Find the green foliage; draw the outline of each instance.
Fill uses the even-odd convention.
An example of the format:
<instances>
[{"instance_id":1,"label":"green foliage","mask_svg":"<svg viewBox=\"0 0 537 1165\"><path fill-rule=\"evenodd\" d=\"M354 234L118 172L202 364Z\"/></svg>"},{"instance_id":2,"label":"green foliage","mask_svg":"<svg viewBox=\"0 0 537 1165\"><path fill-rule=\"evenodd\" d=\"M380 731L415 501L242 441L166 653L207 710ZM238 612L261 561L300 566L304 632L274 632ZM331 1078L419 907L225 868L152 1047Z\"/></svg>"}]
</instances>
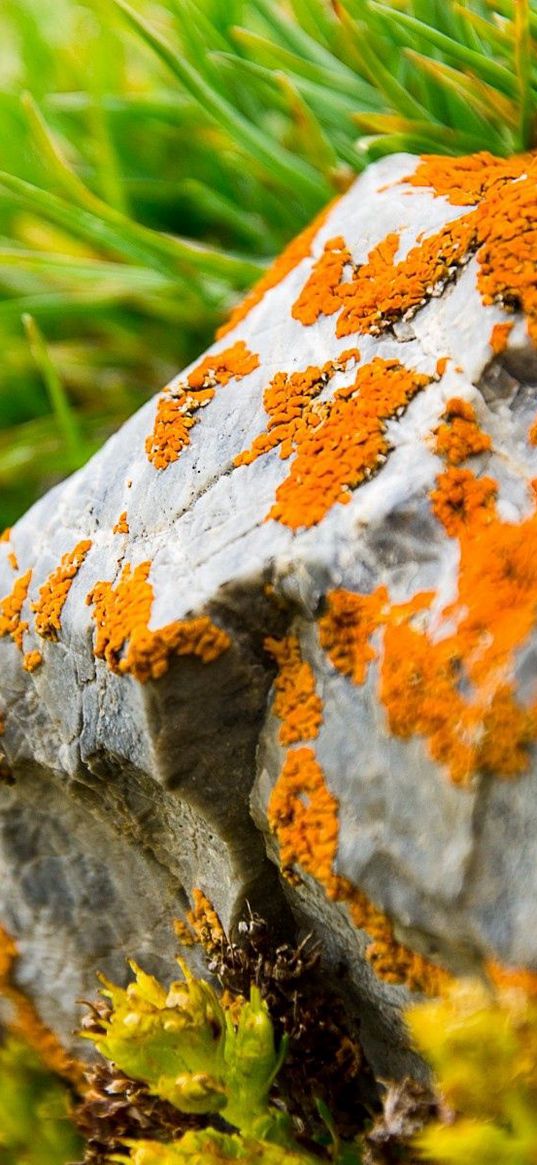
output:
<instances>
[{"instance_id":1,"label":"green foliage","mask_svg":"<svg viewBox=\"0 0 537 1165\"><path fill-rule=\"evenodd\" d=\"M222 1006L211 984L193 978L185 964L181 963L184 979L173 983L168 990L134 964L135 980L124 989L106 982L102 992L111 1002L111 1014L105 1021L103 1034L91 1036L102 1055L116 1064L126 1075L146 1083L151 1091L186 1113L221 1113L229 1123L247 1133L254 1132L262 1125L264 1132L278 1132L282 1125L281 1114L268 1108L268 1092L282 1060L275 1050L273 1030L267 1007L256 988L252 987L250 1000L239 1004L235 1022Z\"/></svg>"},{"instance_id":2,"label":"green foliage","mask_svg":"<svg viewBox=\"0 0 537 1165\"><path fill-rule=\"evenodd\" d=\"M216 1114L238 1133L225 1133L213 1128L187 1132L172 1144L132 1141L130 1155L116 1158L137 1165L173 1165L242 1160L267 1165L313 1165L320 1159L296 1145L289 1116L270 1104L269 1094L285 1053L285 1043L277 1053L271 1018L257 988L251 988L249 1001L238 997L226 1008L210 983L192 977L186 965L180 960L184 978L167 989L133 963L135 979L124 989L105 981L102 992L109 1002L109 1010L89 1036L100 1053L128 1077L144 1082L151 1093L187 1114ZM359 1148L348 1144L341 1147L334 1133L332 1160L339 1165L360 1165Z\"/></svg>"},{"instance_id":3,"label":"green foliage","mask_svg":"<svg viewBox=\"0 0 537 1165\"><path fill-rule=\"evenodd\" d=\"M44 1067L35 1053L19 1040L9 1036L0 1047L0 1165L66 1165L79 1157L82 1149L81 1141L70 1118L67 1087Z\"/></svg>"},{"instance_id":4,"label":"green foliage","mask_svg":"<svg viewBox=\"0 0 537 1165\"><path fill-rule=\"evenodd\" d=\"M0 95L0 133L3 142L0 204L0 526L11 521L46 486L84 461L118 423L210 340L214 327L281 246L370 159L395 149L458 153L486 147L501 155L533 144L535 123L537 0L216 0L53 0L5 0L0 18L0 60L5 85ZM28 343L22 317L35 320L33 343Z\"/></svg>"},{"instance_id":5,"label":"green foliage","mask_svg":"<svg viewBox=\"0 0 537 1165\"><path fill-rule=\"evenodd\" d=\"M423 1004L410 1010L407 1020L417 1045L435 1069L442 1094L454 1115L443 1123L437 1122L427 1126L417 1139L420 1152L426 1160L444 1165L533 1165L537 1157L537 1003L518 988L503 989L494 997L480 982L459 983L445 999Z\"/></svg>"},{"instance_id":6,"label":"green foliage","mask_svg":"<svg viewBox=\"0 0 537 1165\"><path fill-rule=\"evenodd\" d=\"M167 1145L151 1142L139 1142L134 1146L129 1157L119 1156L114 1159L127 1165L220 1165L226 1162L242 1161L252 1165L315 1165L319 1163L319 1159L298 1148L294 1149L264 1141L254 1140L234 1134L221 1133L213 1129L208 1129L201 1132L188 1132L177 1142Z\"/></svg>"}]
</instances>

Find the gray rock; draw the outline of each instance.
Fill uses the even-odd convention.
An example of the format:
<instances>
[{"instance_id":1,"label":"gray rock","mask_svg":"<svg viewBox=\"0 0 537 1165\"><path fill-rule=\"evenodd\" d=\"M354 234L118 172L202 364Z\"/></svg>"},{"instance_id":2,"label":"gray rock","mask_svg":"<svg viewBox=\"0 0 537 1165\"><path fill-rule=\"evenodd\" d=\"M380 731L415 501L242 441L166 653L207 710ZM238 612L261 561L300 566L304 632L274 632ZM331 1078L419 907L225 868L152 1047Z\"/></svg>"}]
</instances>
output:
<instances>
[{"instance_id":1,"label":"gray rock","mask_svg":"<svg viewBox=\"0 0 537 1165\"><path fill-rule=\"evenodd\" d=\"M412 302L409 273L396 273L408 301L382 316L382 278L372 285L381 313L347 335L335 335L345 299L330 308L309 325L290 314L327 241L342 235L351 254L342 281L373 279L359 267L391 232L399 233L398 258L473 210L406 182L417 161L404 155L376 163L330 211L303 257L213 349L193 387L186 372L128 422L86 467L37 503L0 546L0 708L5 726L1 744L15 781L0 788L0 917L20 945L19 978L47 1021L65 1036L76 1022L76 998L93 993L95 969L124 979L126 954L161 973L173 973L172 916L184 916L194 886L209 896L226 927L233 927L247 901L277 924L289 905L299 924L322 934L328 975L337 966L362 1017L364 1043L379 1072L395 1075L420 1068L405 1048L399 1014L417 979L371 960L371 936L349 911L353 885L393 921L395 954L402 944L457 973L480 968L488 957L537 969L537 811L534 722L537 585L528 568L514 590L510 583L536 539L531 481L537 477L537 449L527 438L537 407L537 359L516 296L507 290L485 305L478 287L482 262L475 240L457 265ZM324 365L357 345L361 360L346 359L296 406L337 467L360 454L346 439L361 430L353 412L331 431L335 395L373 361L396 362L425 381L408 402L383 410L362 482L343 477L331 503L317 454L303 442L294 458L280 458L278 444L246 464L235 461L263 433L272 441L263 395L273 377ZM311 858L295 865L292 881L277 876L280 843L293 833L289 821L274 831L274 791L288 756L304 747L314 754L336 808L337 843L328 879L311 819L305 831ZM468 503L458 537L444 528L431 495L446 470L434 436L453 397L470 405L491 446L460 460L472 484L492 477L496 485L475 516ZM335 668L319 630L335 589L368 596L387 588L370 633L371 653L358 680ZM321 726L304 725L282 744L273 656L263 643L294 636L322 704ZM400 691L388 698L384 688L398 626L408 633L400 654ZM241 341L247 362L223 375L217 357ZM309 484L315 519L290 519L295 499ZM493 352L492 328L512 324L504 352ZM424 680L406 667L417 648L425 650ZM432 593L418 614L404 614L402 605L424 592ZM287 714L303 681L280 673L279 683L290 682ZM375 374L376 388L392 384L386 363ZM69 571L65 559L82 543L91 543ZM470 600L464 588L476 558L479 564ZM438 664L442 642L454 644L447 664ZM308 803L308 793L297 791L293 812ZM28 595L14 612L28 571ZM167 429L154 423L175 408ZM365 379L355 399L370 400ZM394 699L408 719L397 724ZM458 745L467 758L457 770Z\"/></svg>"}]
</instances>

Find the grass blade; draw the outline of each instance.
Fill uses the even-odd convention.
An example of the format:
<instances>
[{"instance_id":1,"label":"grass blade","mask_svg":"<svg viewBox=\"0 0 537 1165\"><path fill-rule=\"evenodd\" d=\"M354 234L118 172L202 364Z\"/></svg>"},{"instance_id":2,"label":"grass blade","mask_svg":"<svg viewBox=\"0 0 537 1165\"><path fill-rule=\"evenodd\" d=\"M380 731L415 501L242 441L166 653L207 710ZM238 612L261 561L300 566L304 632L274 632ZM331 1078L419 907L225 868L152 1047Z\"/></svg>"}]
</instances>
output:
<instances>
[{"instance_id":1,"label":"grass blade","mask_svg":"<svg viewBox=\"0 0 537 1165\"><path fill-rule=\"evenodd\" d=\"M443 53L457 65L468 68L484 81L511 97L515 97L517 93L516 79L507 67L464 45L435 28L405 12L397 11L376 0L369 0L371 9L382 16L394 26L409 34L409 39L415 43L421 38Z\"/></svg>"},{"instance_id":2,"label":"grass blade","mask_svg":"<svg viewBox=\"0 0 537 1165\"><path fill-rule=\"evenodd\" d=\"M245 118L198 74L187 61L172 52L164 40L123 0L112 0L114 7L118 10L141 39L176 77L184 88L201 104L207 114L229 134L236 144L256 159L272 179L276 178L286 186L290 185L305 198L311 207L316 209L323 198L328 199L331 192L329 186L322 183L317 173L299 158L295 158L275 141L267 138L264 133Z\"/></svg>"},{"instance_id":3,"label":"grass blade","mask_svg":"<svg viewBox=\"0 0 537 1165\"><path fill-rule=\"evenodd\" d=\"M31 209L46 219L101 248L114 252L136 265L144 264L165 274L184 278L199 271L213 275L235 279L244 286L264 270L264 264L258 261L226 254L203 245L161 234L121 216L111 221L110 216L118 213L109 208L108 221L80 207L71 207L67 201L13 175L0 171L0 186L4 186Z\"/></svg>"},{"instance_id":4,"label":"grass blade","mask_svg":"<svg viewBox=\"0 0 537 1165\"><path fill-rule=\"evenodd\" d=\"M532 42L530 26L530 11L529 0L517 0L515 8L514 37L514 50L515 66L518 89L519 112L518 147L521 151L528 149L535 143L535 100L531 85L532 71Z\"/></svg>"},{"instance_id":5,"label":"grass blade","mask_svg":"<svg viewBox=\"0 0 537 1165\"><path fill-rule=\"evenodd\" d=\"M81 464L85 458L86 452L76 415L71 406L61 380L51 359L43 336L33 317L26 312L22 318L31 352L38 370L41 374L58 427L63 439L72 466Z\"/></svg>"}]
</instances>

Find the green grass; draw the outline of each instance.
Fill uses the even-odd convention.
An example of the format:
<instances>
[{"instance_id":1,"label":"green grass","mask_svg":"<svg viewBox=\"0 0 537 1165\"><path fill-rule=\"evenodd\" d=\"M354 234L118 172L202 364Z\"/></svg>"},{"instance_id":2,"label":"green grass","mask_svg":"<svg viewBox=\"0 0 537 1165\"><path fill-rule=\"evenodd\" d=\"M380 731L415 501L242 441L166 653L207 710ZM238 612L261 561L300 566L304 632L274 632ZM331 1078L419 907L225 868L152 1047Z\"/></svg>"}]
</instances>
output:
<instances>
[{"instance_id":1,"label":"green grass","mask_svg":"<svg viewBox=\"0 0 537 1165\"><path fill-rule=\"evenodd\" d=\"M126 416L210 341L215 326L276 253L324 203L372 159L397 149L462 153L485 147L502 156L533 145L537 94L537 0L223 0L56 0L4 0L0 17L0 139L2 143L0 203L0 526L11 523L42 490L82 463Z\"/></svg>"}]
</instances>

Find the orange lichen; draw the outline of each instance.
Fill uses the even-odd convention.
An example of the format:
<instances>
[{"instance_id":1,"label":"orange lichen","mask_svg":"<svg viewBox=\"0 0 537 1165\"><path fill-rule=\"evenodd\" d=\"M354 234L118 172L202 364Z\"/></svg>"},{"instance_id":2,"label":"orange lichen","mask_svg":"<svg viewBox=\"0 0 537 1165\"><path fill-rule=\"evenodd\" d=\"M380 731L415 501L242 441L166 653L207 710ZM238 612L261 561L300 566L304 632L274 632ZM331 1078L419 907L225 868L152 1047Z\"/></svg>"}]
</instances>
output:
<instances>
[{"instance_id":1,"label":"orange lichen","mask_svg":"<svg viewBox=\"0 0 537 1165\"><path fill-rule=\"evenodd\" d=\"M537 163L534 159L528 176L503 187L494 186L479 208L479 232L482 245L477 256L479 265L478 286L484 304L499 303L510 309L520 309L526 314L529 337L537 344L537 269L535 261L537 246L537 204L535 183Z\"/></svg>"},{"instance_id":2,"label":"orange lichen","mask_svg":"<svg viewBox=\"0 0 537 1165\"><path fill-rule=\"evenodd\" d=\"M447 366L449 362L449 357L442 357L437 360L435 369L437 378L440 379L442 378L446 370Z\"/></svg>"},{"instance_id":3,"label":"orange lichen","mask_svg":"<svg viewBox=\"0 0 537 1165\"><path fill-rule=\"evenodd\" d=\"M191 947L199 941L197 937L186 922L176 917L173 921L173 928L180 945L184 947Z\"/></svg>"},{"instance_id":4,"label":"orange lichen","mask_svg":"<svg viewBox=\"0 0 537 1165\"><path fill-rule=\"evenodd\" d=\"M446 459L449 464L459 466L467 457L479 454L490 450L492 445L490 436L482 431L478 424L474 408L470 403L457 398L452 398L447 403L442 416L443 422L436 431L435 452Z\"/></svg>"},{"instance_id":5,"label":"orange lichen","mask_svg":"<svg viewBox=\"0 0 537 1165\"><path fill-rule=\"evenodd\" d=\"M118 520L115 524L113 528L113 534L129 534L129 526L127 518L127 512L125 509L120 515Z\"/></svg>"},{"instance_id":6,"label":"orange lichen","mask_svg":"<svg viewBox=\"0 0 537 1165\"><path fill-rule=\"evenodd\" d=\"M292 308L292 314L306 324L314 323L321 314L330 315L340 308L336 326L336 336L343 337L357 332L378 335L417 309L454 277L459 266L466 261L476 242L475 226L472 214L454 221L419 243L398 263L394 262L400 241L397 233L390 233L371 251L365 264L357 265L349 282L336 284L336 272L351 261L342 239L330 241L339 245L337 250L326 250L324 260L315 269Z\"/></svg>"},{"instance_id":7,"label":"orange lichen","mask_svg":"<svg viewBox=\"0 0 537 1165\"><path fill-rule=\"evenodd\" d=\"M218 385L222 386L228 384L231 379L240 380L259 366L259 356L249 350L243 341L236 341L231 347L220 352L211 353L203 358L199 364L192 371L187 378L189 387L195 390L200 390Z\"/></svg>"},{"instance_id":8,"label":"orange lichen","mask_svg":"<svg viewBox=\"0 0 537 1165\"><path fill-rule=\"evenodd\" d=\"M325 887L331 897L335 897L335 884L333 880L333 866L337 852L338 836L338 801L327 788L323 771L312 748L302 747L288 752L282 769L271 795L268 807L268 819L271 829L276 833L280 848L280 863L284 874L293 877L293 867L299 865L307 873L317 878Z\"/></svg>"},{"instance_id":9,"label":"orange lichen","mask_svg":"<svg viewBox=\"0 0 537 1165\"><path fill-rule=\"evenodd\" d=\"M33 650L24 654L23 663L23 667L27 672L31 673L39 667L43 661L42 653L38 650Z\"/></svg>"},{"instance_id":10,"label":"orange lichen","mask_svg":"<svg viewBox=\"0 0 537 1165\"><path fill-rule=\"evenodd\" d=\"M449 973L420 954L412 950L396 939L393 924L389 918L372 903L365 893L344 881L341 895L348 906L349 912L355 926L366 931L371 940L366 950L366 957L378 977L384 981L395 985L404 984L409 990L431 996L439 996L453 980Z\"/></svg>"},{"instance_id":11,"label":"orange lichen","mask_svg":"<svg viewBox=\"0 0 537 1165\"><path fill-rule=\"evenodd\" d=\"M446 766L453 781L466 784L478 770L508 778L528 770L530 748L537 739L537 704L522 705L517 699L513 678L517 652L527 640L537 621L537 513L518 523L502 522L496 508L497 484L491 477L478 477L458 462L490 448L489 438L478 429L471 405L456 399L449 402L437 435L436 449L450 464L438 477L430 496L433 512L450 537L459 541L458 585L456 598L435 615L434 626L443 625L443 634L433 636L428 629L435 592L419 592L406 603L392 604L383 586L367 596L335 591L340 619L334 617L334 593L328 596L329 612L320 621L320 640L334 665L357 684L364 683L369 663L379 657L379 698L386 710L390 730L400 738L425 737L431 758ZM378 649L370 644L374 632L379 634Z\"/></svg>"},{"instance_id":12,"label":"orange lichen","mask_svg":"<svg viewBox=\"0 0 537 1165\"><path fill-rule=\"evenodd\" d=\"M61 628L61 615L74 579L83 564L92 544L91 540L82 540L75 546L73 550L63 555L59 567L48 576L45 582L40 588L38 600L32 604L32 609L35 613L35 629L40 636L47 639L56 640Z\"/></svg>"},{"instance_id":13,"label":"orange lichen","mask_svg":"<svg viewBox=\"0 0 537 1165\"><path fill-rule=\"evenodd\" d=\"M292 452L296 435L302 424L317 425L319 414L318 406L313 407L311 402L322 392L337 371L344 371L350 360L359 361L360 355L356 349L342 353L338 360L326 362L322 367L309 366L304 370L289 374L278 371L263 394L263 404L269 418L266 431L256 437L250 448L235 456L234 466L249 464L279 446L281 459L287 459Z\"/></svg>"},{"instance_id":14,"label":"orange lichen","mask_svg":"<svg viewBox=\"0 0 537 1165\"><path fill-rule=\"evenodd\" d=\"M93 605L93 616L96 628L94 651L96 657L105 660L111 671L121 674L130 674L143 683L150 679L159 679L167 670L172 657L192 655L204 662L211 662L220 656L230 645L230 637L207 616L175 621L155 631L148 629L153 601L153 590L148 578L152 564L147 561L140 564L133 571L127 563L115 588L111 582L97 582L87 597L87 603Z\"/></svg>"},{"instance_id":15,"label":"orange lichen","mask_svg":"<svg viewBox=\"0 0 537 1165\"><path fill-rule=\"evenodd\" d=\"M312 242L338 200L337 198L330 202L300 234L292 240L262 277L247 294L243 301L234 308L229 318L217 331L217 338L221 338L247 317L252 309L261 302L267 292L281 283L288 274L304 259L310 255Z\"/></svg>"},{"instance_id":16,"label":"orange lichen","mask_svg":"<svg viewBox=\"0 0 537 1165\"><path fill-rule=\"evenodd\" d=\"M11 567L14 571L18 571L19 567L17 558L14 552L9 552L7 558L8 556L8 561Z\"/></svg>"},{"instance_id":17,"label":"orange lichen","mask_svg":"<svg viewBox=\"0 0 537 1165\"><path fill-rule=\"evenodd\" d=\"M0 542L8 542L10 539L11 531L11 527L6 527L0 535Z\"/></svg>"},{"instance_id":18,"label":"orange lichen","mask_svg":"<svg viewBox=\"0 0 537 1165\"><path fill-rule=\"evenodd\" d=\"M496 323L492 329L489 343L495 355L501 355L506 349L510 333L513 327L513 323Z\"/></svg>"},{"instance_id":19,"label":"orange lichen","mask_svg":"<svg viewBox=\"0 0 537 1165\"><path fill-rule=\"evenodd\" d=\"M413 175L404 180L411 185L432 188L436 195L445 195L454 206L477 204L472 212L456 222L466 221L474 223L478 269L478 286L484 305L499 303L511 310L521 310L527 315L529 336L537 343L537 277L535 263L535 253L537 238L537 201L535 197L535 181L537 166L537 154L519 155L506 160L494 158L485 152L466 158L444 158L429 156L423 159Z\"/></svg>"},{"instance_id":20,"label":"orange lichen","mask_svg":"<svg viewBox=\"0 0 537 1165\"><path fill-rule=\"evenodd\" d=\"M273 713L282 721L279 733L280 743L289 744L316 738L322 721L322 702L315 690L315 677L310 664L302 658L299 641L295 635L289 635L280 640L269 638L265 639L265 648L279 666L274 685Z\"/></svg>"},{"instance_id":21,"label":"orange lichen","mask_svg":"<svg viewBox=\"0 0 537 1165\"><path fill-rule=\"evenodd\" d=\"M20 650L23 650L23 637L29 626L28 621L21 619L22 609L27 597L33 571L28 570L14 581L10 594L0 601L0 637L9 635Z\"/></svg>"},{"instance_id":22,"label":"orange lichen","mask_svg":"<svg viewBox=\"0 0 537 1165\"><path fill-rule=\"evenodd\" d=\"M0 995L9 1003L12 1013L7 1024L9 1030L20 1037L34 1049L49 1069L67 1079L80 1090L84 1091L84 1078L82 1065L72 1058L61 1045L54 1033L44 1025L32 1003L14 983L14 969L18 954L17 944L0 923Z\"/></svg>"},{"instance_id":23,"label":"orange lichen","mask_svg":"<svg viewBox=\"0 0 537 1165\"><path fill-rule=\"evenodd\" d=\"M191 928L195 941L200 943L207 954L212 954L221 948L225 935L221 922L211 902L200 888L194 888L192 892L193 906L191 910L187 912L187 921Z\"/></svg>"},{"instance_id":24,"label":"orange lichen","mask_svg":"<svg viewBox=\"0 0 537 1165\"><path fill-rule=\"evenodd\" d=\"M267 516L294 529L316 525L335 504L350 502L351 492L378 471L388 457L390 446L386 432L386 423L391 417L402 414L414 396L430 381L428 377L405 368L395 360L386 360L376 357L368 364L359 369L354 383L337 390L332 399L314 408L306 409L295 429L293 439L296 455L287 478L277 489L275 502Z\"/></svg>"},{"instance_id":25,"label":"orange lichen","mask_svg":"<svg viewBox=\"0 0 537 1165\"><path fill-rule=\"evenodd\" d=\"M497 183L504 184L520 177L526 172L533 159L531 154L514 155L507 159L497 157L485 151L462 157L454 157L435 155L424 155L413 174L404 179L404 183L417 187L431 187L437 196L445 196L452 205L461 206L465 205L472 206L481 201L491 186Z\"/></svg>"},{"instance_id":26,"label":"orange lichen","mask_svg":"<svg viewBox=\"0 0 537 1165\"><path fill-rule=\"evenodd\" d=\"M388 593L385 587L381 587L370 595L358 595L343 589L333 590L327 595L327 613L320 618L318 623L320 643L335 668L358 684L362 684L365 680L369 663L375 658L375 652L369 642L373 634L380 625L383 608L388 601Z\"/></svg>"},{"instance_id":27,"label":"orange lichen","mask_svg":"<svg viewBox=\"0 0 537 1165\"><path fill-rule=\"evenodd\" d=\"M496 515L495 501L497 494L497 485L493 478L487 477L477 478L472 471L464 468L451 467L438 476L435 488L431 492L432 509L435 516L441 523L448 534L453 537L462 534L466 527L487 524L493 521Z\"/></svg>"},{"instance_id":28,"label":"orange lichen","mask_svg":"<svg viewBox=\"0 0 537 1165\"><path fill-rule=\"evenodd\" d=\"M518 702L512 676L517 651L526 641L537 620L537 514L518 524L500 521L494 506L496 483L489 478L478 479L468 470L449 468L438 480L449 479L451 491L433 490L433 506L452 537L460 539L460 558L457 597L439 613L448 634L436 639L428 631L427 618L435 592L420 592L407 604L389 604L384 586L366 597L339 591L342 608L358 612L358 666L351 674L348 628L332 625L335 648L330 646L329 658L357 683L364 682L367 665L376 655L368 640L375 631L379 631L379 698L387 713L390 731L404 739L423 735L433 759L446 766L453 781L466 784L478 770L508 778L528 770L529 748L537 738L537 705L524 706ZM364 600L371 618L367 623L359 618Z\"/></svg>"},{"instance_id":29,"label":"orange lichen","mask_svg":"<svg viewBox=\"0 0 537 1165\"><path fill-rule=\"evenodd\" d=\"M189 374L186 383L172 386L163 392L158 401L153 430L146 440L145 447L148 459L156 469L164 469L178 459L184 447L190 444L189 430L198 422L197 412L204 407L214 398L217 386L228 384L231 379L239 380L259 366L259 357L250 351L242 341L238 341L233 346L218 353L211 353Z\"/></svg>"},{"instance_id":30,"label":"orange lichen","mask_svg":"<svg viewBox=\"0 0 537 1165\"><path fill-rule=\"evenodd\" d=\"M292 309L292 316L305 325L313 324L321 314L330 315L339 310L342 304L338 292L345 266L353 261L342 237L339 236L326 241L322 255L315 264L311 273Z\"/></svg>"},{"instance_id":31,"label":"orange lichen","mask_svg":"<svg viewBox=\"0 0 537 1165\"><path fill-rule=\"evenodd\" d=\"M400 262L396 262L400 236L393 231L372 249L365 264L354 264L351 280L342 283L344 269L353 262L343 237L330 239L292 307L292 316L309 326L321 316L337 314L336 333L339 338L354 333L380 334L398 321L409 316L446 285L475 251L478 259L478 285L484 304L501 303L509 309L520 308L527 314L529 335L537 340L537 283L534 260L537 233L535 187L536 156L526 155L503 161L483 152L465 159L426 157L405 181L414 186L431 187L435 193L445 195L453 205L472 207L469 213L453 220L430 236L419 234L416 244ZM498 332L494 342L501 343L502 333Z\"/></svg>"},{"instance_id":32,"label":"orange lichen","mask_svg":"<svg viewBox=\"0 0 537 1165\"><path fill-rule=\"evenodd\" d=\"M278 839L282 872L291 881L297 881L297 866L322 883L329 898L346 904L355 925L367 932L371 939L366 949L366 957L379 977L388 982L407 985L409 989L436 995L449 977L447 973L397 941L390 920L370 902L365 893L334 872L339 836L339 803L327 787L324 774L312 748L302 747L289 752L271 795L268 807L268 823Z\"/></svg>"},{"instance_id":33,"label":"orange lichen","mask_svg":"<svg viewBox=\"0 0 537 1165\"><path fill-rule=\"evenodd\" d=\"M309 527L320 521L336 502L344 503L350 501L351 491L376 472L387 458L390 448L386 435L386 422L395 415L401 415L416 393L430 382L430 377L405 368L395 360L384 360L378 357L359 369L354 382L337 390L331 400L320 402L315 399L337 371L342 371L351 359L358 360L359 352L351 350L320 368L314 367L289 375L280 372L274 377L264 395L264 403L269 419L266 430L257 437L250 448L235 457L235 465L248 464L278 446L283 460L296 453L288 478L278 487L275 503L267 516L293 528Z\"/></svg>"},{"instance_id":34,"label":"orange lichen","mask_svg":"<svg viewBox=\"0 0 537 1165\"><path fill-rule=\"evenodd\" d=\"M490 959L485 962L485 970L493 986L500 990L515 990L523 992L526 996L533 999L537 999L537 973L526 968L512 967L506 967L494 960Z\"/></svg>"}]
</instances>

